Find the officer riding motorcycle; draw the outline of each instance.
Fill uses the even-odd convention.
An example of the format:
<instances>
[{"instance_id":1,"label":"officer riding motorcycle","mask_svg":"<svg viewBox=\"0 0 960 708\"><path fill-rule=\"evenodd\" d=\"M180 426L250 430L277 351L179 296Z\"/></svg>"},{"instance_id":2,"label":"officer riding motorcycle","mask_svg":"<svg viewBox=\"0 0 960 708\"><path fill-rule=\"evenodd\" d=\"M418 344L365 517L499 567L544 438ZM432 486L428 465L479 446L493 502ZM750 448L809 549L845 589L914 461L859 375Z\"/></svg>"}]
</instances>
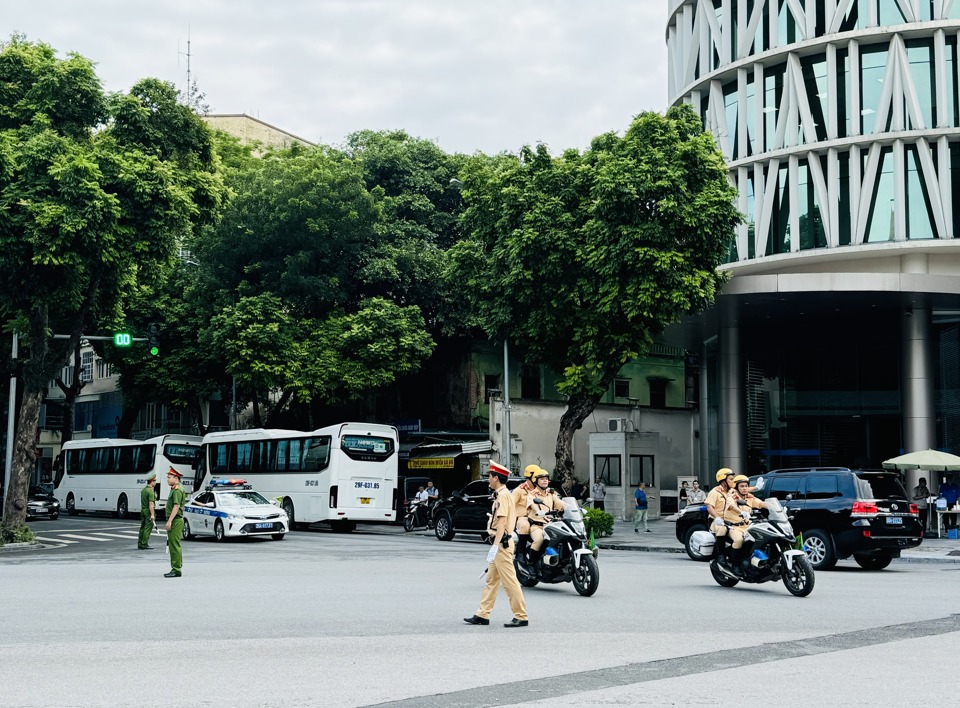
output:
<instances>
[{"instance_id":1,"label":"officer riding motorcycle","mask_svg":"<svg viewBox=\"0 0 960 708\"><path fill-rule=\"evenodd\" d=\"M549 488L550 481L549 474L546 470L540 468L532 474L531 479L534 488L529 497L528 507L526 515L529 526L529 531L532 542L529 555L532 563L536 562L542 554L542 547L544 543L544 528L549 521L548 512L561 512L566 508L556 491Z\"/></svg>"},{"instance_id":2,"label":"officer riding motorcycle","mask_svg":"<svg viewBox=\"0 0 960 708\"><path fill-rule=\"evenodd\" d=\"M726 527L731 543L731 550L729 558L725 559L723 555L719 556L721 561L727 560L731 565L737 565L745 560L743 551L744 537L751 525L751 514L750 509L757 509L766 508L766 504L748 491L749 485L749 479L744 475L736 475L733 480L733 489L727 494L727 501L722 518L716 523Z\"/></svg>"}]
</instances>

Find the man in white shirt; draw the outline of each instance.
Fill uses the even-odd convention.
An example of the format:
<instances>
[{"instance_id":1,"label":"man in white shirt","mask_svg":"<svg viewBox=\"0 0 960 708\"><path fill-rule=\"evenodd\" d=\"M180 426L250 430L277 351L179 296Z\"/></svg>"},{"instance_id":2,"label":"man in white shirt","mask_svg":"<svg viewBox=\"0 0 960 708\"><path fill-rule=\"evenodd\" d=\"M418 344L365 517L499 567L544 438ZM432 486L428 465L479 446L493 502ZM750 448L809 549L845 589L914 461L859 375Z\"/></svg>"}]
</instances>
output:
<instances>
[{"instance_id":1,"label":"man in white shirt","mask_svg":"<svg viewBox=\"0 0 960 708\"><path fill-rule=\"evenodd\" d=\"M601 480L597 479L593 486L593 507L605 511L605 486Z\"/></svg>"}]
</instances>

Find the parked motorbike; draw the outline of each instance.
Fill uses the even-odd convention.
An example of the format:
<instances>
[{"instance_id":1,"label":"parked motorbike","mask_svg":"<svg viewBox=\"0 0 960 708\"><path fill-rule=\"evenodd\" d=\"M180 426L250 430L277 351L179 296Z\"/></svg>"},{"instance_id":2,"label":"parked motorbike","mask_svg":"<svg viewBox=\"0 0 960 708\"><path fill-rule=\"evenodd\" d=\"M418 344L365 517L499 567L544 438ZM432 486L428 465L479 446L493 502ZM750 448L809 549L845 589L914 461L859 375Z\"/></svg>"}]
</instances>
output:
<instances>
[{"instance_id":1,"label":"parked motorbike","mask_svg":"<svg viewBox=\"0 0 960 708\"><path fill-rule=\"evenodd\" d=\"M571 581L580 596L591 596L597 591L599 583L599 570L597 560L598 550L589 548L581 509L574 497L567 497L563 499L564 512L548 512L547 517L551 519L544 527L545 538L542 553L538 558L529 548L515 556L515 565L519 582L525 587L530 588L541 582L552 584ZM543 504L540 500L534 499L535 503Z\"/></svg>"},{"instance_id":2,"label":"parked motorbike","mask_svg":"<svg viewBox=\"0 0 960 708\"><path fill-rule=\"evenodd\" d=\"M751 517L753 523L745 534L743 560L735 564L728 561L717 551L716 537L709 531L696 531L691 538L691 545L700 553L711 558L710 569L715 581L723 587L732 587L742 581L748 583L760 583L781 580L788 591L795 596L804 597L812 592L815 582L814 571L804 551L795 548L796 539L786 511L776 498L766 500L767 510L753 510Z\"/></svg>"},{"instance_id":3,"label":"parked motorbike","mask_svg":"<svg viewBox=\"0 0 960 708\"><path fill-rule=\"evenodd\" d=\"M406 532L412 531L418 526L424 526L429 529L433 529L432 506L429 502L421 502L414 499L409 502L405 513L403 525Z\"/></svg>"}]
</instances>

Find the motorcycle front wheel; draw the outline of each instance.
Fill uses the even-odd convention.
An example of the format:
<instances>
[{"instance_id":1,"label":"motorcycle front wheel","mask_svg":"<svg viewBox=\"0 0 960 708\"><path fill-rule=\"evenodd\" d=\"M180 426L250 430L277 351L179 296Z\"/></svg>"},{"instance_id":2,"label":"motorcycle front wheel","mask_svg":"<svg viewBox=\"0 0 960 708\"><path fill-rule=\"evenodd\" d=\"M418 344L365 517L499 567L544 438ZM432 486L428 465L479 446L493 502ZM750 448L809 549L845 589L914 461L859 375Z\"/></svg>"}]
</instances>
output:
<instances>
[{"instance_id":1,"label":"motorcycle front wheel","mask_svg":"<svg viewBox=\"0 0 960 708\"><path fill-rule=\"evenodd\" d=\"M406 532L411 532L414 528L414 523L415 519L413 514L409 514L405 516L403 525Z\"/></svg>"},{"instance_id":2,"label":"motorcycle front wheel","mask_svg":"<svg viewBox=\"0 0 960 708\"><path fill-rule=\"evenodd\" d=\"M785 561L782 561L784 566L782 579L785 587L792 595L800 597L808 596L814 588L815 580L814 571L812 565L806 556L798 556L793 559L792 569L787 569Z\"/></svg>"},{"instance_id":3,"label":"motorcycle front wheel","mask_svg":"<svg viewBox=\"0 0 960 708\"><path fill-rule=\"evenodd\" d=\"M720 569L718 565L718 561L715 559L710 562L710 569L714 579L717 583L723 587L732 587L738 584L739 580L729 576Z\"/></svg>"},{"instance_id":4,"label":"motorcycle front wheel","mask_svg":"<svg viewBox=\"0 0 960 708\"><path fill-rule=\"evenodd\" d=\"M574 570L572 581L575 588L580 595L588 597L593 595L597 591L599 583L599 568L596 559L591 555L582 555L578 566Z\"/></svg>"}]
</instances>

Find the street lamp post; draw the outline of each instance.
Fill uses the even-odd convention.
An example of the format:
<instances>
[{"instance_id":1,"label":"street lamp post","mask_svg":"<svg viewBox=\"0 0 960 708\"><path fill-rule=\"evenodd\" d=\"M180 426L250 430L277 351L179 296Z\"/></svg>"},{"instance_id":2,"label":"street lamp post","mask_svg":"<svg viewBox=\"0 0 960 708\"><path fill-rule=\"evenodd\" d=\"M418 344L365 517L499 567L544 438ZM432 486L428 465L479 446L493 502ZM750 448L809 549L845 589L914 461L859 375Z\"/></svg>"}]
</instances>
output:
<instances>
[{"instance_id":1,"label":"street lamp post","mask_svg":"<svg viewBox=\"0 0 960 708\"><path fill-rule=\"evenodd\" d=\"M509 375L508 344L506 338L504 341L504 369L503 392L503 439L504 461L505 466L512 469L510 421Z\"/></svg>"}]
</instances>

